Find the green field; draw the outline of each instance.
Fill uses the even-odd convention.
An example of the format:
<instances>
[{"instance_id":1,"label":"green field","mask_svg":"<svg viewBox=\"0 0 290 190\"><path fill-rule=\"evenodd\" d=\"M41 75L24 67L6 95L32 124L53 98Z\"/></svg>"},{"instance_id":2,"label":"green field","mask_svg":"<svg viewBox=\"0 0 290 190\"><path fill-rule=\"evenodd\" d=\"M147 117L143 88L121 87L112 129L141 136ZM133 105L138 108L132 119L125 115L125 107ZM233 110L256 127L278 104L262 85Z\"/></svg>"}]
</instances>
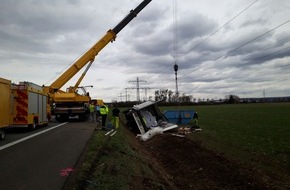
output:
<instances>
[{"instance_id":1,"label":"green field","mask_svg":"<svg viewBox=\"0 0 290 190\"><path fill-rule=\"evenodd\" d=\"M289 181L290 175L290 103L273 103L269 104L248 104L208 105L189 107L161 107L161 111L168 110L186 110L188 109L197 111L199 115L199 123L202 131L192 133L186 138L201 144L205 149L209 149L219 155L222 155L228 159L241 166L255 170L258 174L267 174L260 176L266 181L262 176L269 176L277 181L283 183ZM129 185L136 180L136 176L140 176L140 179L146 179L151 182L148 186L152 189L159 189L162 185L157 181L158 177L154 172L146 159L133 142L136 141L135 137L128 131L121 127L117 134L112 138L104 135L105 131L99 131L95 133L84 155L84 159L79 167L79 172L75 180L64 189L130 189Z\"/></svg>"},{"instance_id":2,"label":"green field","mask_svg":"<svg viewBox=\"0 0 290 190\"><path fill-rule=\"evenodd\" d=\"M275 173L289 174L290 170L290 103L271 103L267 104L239 104L217 105L202 106L171 108L163 107L162 110L175 109L193 109L199 113L199 122L203 132L195 133L191 136L192 140L201 142L204 146L222 154L224 154L228 157L242 162L253 167Z\"/></svg>"}]
</instances>

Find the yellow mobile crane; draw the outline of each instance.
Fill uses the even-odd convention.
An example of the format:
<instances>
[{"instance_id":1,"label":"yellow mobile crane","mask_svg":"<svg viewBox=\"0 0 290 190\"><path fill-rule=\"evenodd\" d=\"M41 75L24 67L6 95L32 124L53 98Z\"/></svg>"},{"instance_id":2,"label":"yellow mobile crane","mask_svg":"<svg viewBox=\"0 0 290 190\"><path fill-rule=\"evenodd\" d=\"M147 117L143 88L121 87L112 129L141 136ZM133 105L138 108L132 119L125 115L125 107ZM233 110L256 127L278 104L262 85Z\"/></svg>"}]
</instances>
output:
<instances>
[{"instance_id":1,"label":"yellow mobile crane","mask_svg":"<svg viewBox=\"0 0 290 190\"><path fill-rule=\"evenodd\" d=\"M109 42L113 42L117 36L118 33L145 7L153 0L144 0L133 10L131 10L129 14L120 22L112 29L108 30L106 34L82 56L67 70L57 79L49 86L44 87L45 92L49 95L49 104L53 106L53 111L56 117L56 121L63 121L68 120L70 116L78 116L79 120L87 120L89 113L89 105L90 98L89 94L85 92L85 89L79 86L86 73L92 64L96 56ZM61 88L77 73L82 69L86 64L87 66L85 70L75 85L75 86L67 88L67 91L62 91ZM81 94L77 91L80 87L85 93Z\"/></svg>"}]
</instances>

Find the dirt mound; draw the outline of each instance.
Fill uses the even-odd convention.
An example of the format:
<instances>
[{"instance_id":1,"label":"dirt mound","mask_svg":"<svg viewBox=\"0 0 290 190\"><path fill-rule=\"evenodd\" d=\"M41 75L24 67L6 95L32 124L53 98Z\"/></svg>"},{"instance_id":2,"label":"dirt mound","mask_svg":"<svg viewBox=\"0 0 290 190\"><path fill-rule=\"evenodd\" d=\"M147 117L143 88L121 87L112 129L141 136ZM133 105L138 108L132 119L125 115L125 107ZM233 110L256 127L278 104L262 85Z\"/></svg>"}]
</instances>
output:
<instances>
[{"instance_id":1,"label":"dirt mound","mask_svg":"<svg viewBox=\"0 0 290 190\"><path fill-rule=\"evenodd\" d=\"M159 171L161 176L168 178L165 180L171 184L167 185L173 189L249 189L268 189L266 185L256 176L256 173L236 163L226 159L225 157L209 150L203 148L199 143L191 141L186 138L175 137L170 134L165 134L156 136L145 142L141 142L142 147L151 154L151 158L158 162L159 166L163 169Z\"/></svg>"}]
</instances>

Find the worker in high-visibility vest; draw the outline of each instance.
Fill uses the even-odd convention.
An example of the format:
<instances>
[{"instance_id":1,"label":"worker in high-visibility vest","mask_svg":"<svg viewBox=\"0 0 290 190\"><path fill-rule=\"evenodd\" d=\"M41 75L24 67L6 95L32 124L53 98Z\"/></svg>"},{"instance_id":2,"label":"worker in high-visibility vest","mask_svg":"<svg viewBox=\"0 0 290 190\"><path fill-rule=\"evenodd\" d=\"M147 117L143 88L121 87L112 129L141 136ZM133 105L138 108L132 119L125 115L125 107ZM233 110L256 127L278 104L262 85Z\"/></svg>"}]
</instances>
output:
<instances>
[{"instance_id":1,"label":"worker in high-visibility vest","mask_svg":"<svg viewBox=\"0 0 290 190\"><path fill-rule=\"evenodd\" d=\"M96 117L95 106L91 101L90 105L89 109L90 107L90 122L94 122L95 124L96 120Z\"/></svg>"},{"instance_id":2,"label":"worker in high-visibility vest","mask_svg":"<svg viewBox=\"0 0 290 190\"><path fill-rule=\"evenodd\" d=\"M107 105L104 104L104 105L100 107L100 112L102 119L102 129L105 129L106 124L107 114L109 113L109 109Z\"/></svg>"},{"instance_id":3,"label":"worker in high-visibility vest","mask_svg":"<svg viewBox=\"0 0 290 190\"><path fill-rule=\"evenodd\" d=\"M198 118L198 113L196 112L195 111L193 117L190 121L191 128L196 129L197 128L201 128L199 127Z\"/></svg>"},{"instance_id":4,"label":"worker in high-visibility vest","mask_svg":"<svg viewBox=\"0 0 290 190\"><path fill-rule=\"evenodd\" d=\"M119 127L119 116L120 112L119 108L115 105L113 105L112 116L112 121L111 121L115 129L118 129Z\"/></svg>"}]
</instances>

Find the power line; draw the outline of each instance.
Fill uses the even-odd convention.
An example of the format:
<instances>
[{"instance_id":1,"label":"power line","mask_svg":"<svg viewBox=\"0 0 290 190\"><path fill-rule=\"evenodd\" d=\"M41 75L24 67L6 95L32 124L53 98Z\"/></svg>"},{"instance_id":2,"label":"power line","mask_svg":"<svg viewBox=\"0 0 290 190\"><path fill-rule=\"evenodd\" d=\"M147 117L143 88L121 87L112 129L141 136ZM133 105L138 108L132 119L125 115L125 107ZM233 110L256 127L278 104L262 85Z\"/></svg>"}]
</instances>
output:
<instances>
[{"instance_id":1,"label":"power line","mask_svg":"<svg viewBox=\"0 0 290 190\"><path fill-rule=\"evenodd\" d=\"M234 20L235 19L244 12L256 3L258 0L255 1L249 5L244 9L228 21L215 31L200 42L196 45L193 47L193 50L203 43L204 42L208 40L208 39L214 35L224 27Z\"/></svg>"},{"instance_id":2,"label":"power line","mask_svg":"<svg viewBox=\"0 0 290 190\"><path fill-rule=\"evenodd\" d=\"M241 45L231 50L225 54L213 60L214 61L219 60L219 59L224 57L241 48L252 42L265 35L271 32L284 25L290 22L290 20L287 21L275 27L260 35Z\"/></svg>"},{"instance_id":3,"label":"power line","mask_svg":"<svg viewBox=\"0 0 290 190\"><path fill-rule=\"evenodd\" d=\"M265 58L271 55L273 55L284 51L285 50L290 49L290 46L286 47L282 49L278 50L274 52L272 52L258 58L248 62L248 63L252 62L256 62Z\"/></svg>"},{"instance_id":4,"label":"power line","mask_svg":"<svg viewBox=\"0 0 290 190\"><path fill-rule=\"evenodd\" d=\"M286 47L281 49L273 52L268 53L262 56L255 59L252 59L252 60L245 63L243 64L245 65L249 65L249 63L256 62L270 56L270 55L274 55L284 51L288 49L290 49L290 46L288 46ZM200 68L196 68L194 69L184 75L188 75L188 74L193 72L199 69ZM276 42L275 44L290 37L290 36L286 36L288 37L285 37L282 39ZM208 70L215 67L213 64L212 66L210 66L207 68L205 69ZM269 49L270 48L262 49L264 48L260 48L258 49L256 50L260 50L259 49L265 50ZM283 67L289 66L290 65L287 65ZM214 63L213 61L212 63Z\"/></svg>"},{"instance_id":5,"label":"power line","mask_svg":"<svg viewBox=\"0 0 290 190\"><path fill-rule=\"evenodd\" d=\"M230 19L230 20L225 23L219 28L215 31L200 42L196 45L194 46L192 50L193 50L209 39L211 37L214 35L223 28L230 23L239 16L255 4L258 0L255 1L249 5L236 15ZM194 70L194 71L198 69L197 68L195 69ZM185 74L186 75L189 73Z\"/></svg>"}]
</instances>

